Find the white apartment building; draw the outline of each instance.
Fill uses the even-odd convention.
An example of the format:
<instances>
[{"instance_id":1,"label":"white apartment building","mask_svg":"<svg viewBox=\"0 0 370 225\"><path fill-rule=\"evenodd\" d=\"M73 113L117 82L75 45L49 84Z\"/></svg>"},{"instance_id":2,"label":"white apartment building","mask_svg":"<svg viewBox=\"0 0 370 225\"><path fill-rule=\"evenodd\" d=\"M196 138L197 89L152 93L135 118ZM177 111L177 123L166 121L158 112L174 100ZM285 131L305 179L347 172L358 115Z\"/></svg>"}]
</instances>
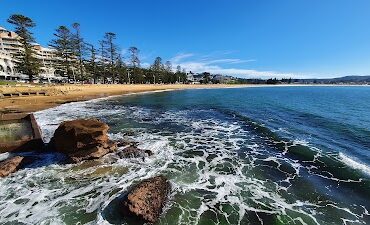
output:
<instances>
[{"instance_id":1,"label":"white apartment building","mask_svg":"<svg viewBox=\"0 0 370 225\"><path fill-rule=\"evenodd\" d=\"M14 55L23 50L20 42L20 38L15 32L9 31L2 27L0 27L0 79L11 80L18 80L24 78L25 76L18 73L15 68L16 62ZM48 80L55 79L63 79L55 74L57 65L60 60L56 55L56 53L54 49L44 47L36 43L35 42L34 47L36 53L36 57L41 61L42 65L41 70L40 77Z\"/></svg>"},{"instance_id":2,"label":"white apartment building","mask_svg":"<svg viewBox=\"0 0 370 225\"><path fill-rule=\"evenodd\" d=\"M15 61L12 59L11 55L17 53L21 48L21 46L19 42L19 38L17 34L16 33L7 31L4 27L0 27L0 79L4 78L2 79L9 78L15 75Z\"/></svg>"}]
</instances>

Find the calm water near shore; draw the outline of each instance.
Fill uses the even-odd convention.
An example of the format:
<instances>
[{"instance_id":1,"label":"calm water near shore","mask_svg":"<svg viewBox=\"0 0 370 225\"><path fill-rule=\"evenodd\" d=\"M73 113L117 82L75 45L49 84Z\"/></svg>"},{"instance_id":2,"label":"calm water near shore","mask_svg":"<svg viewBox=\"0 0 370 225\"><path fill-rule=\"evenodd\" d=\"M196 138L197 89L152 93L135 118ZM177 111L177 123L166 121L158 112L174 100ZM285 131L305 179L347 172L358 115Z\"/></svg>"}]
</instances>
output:
<instances>
[{"instance_id":1,"label":"calm water near shore","mask_svg":"<svg viewBox=\"0 0 370 225\"><path fill-rule=\"evenodd\" d=\"M132 185L143 179L162 174L169 178L173 188L169 202L158 224L334 224L370 224L370 87L262 87L254 88L188 90L126 96L66 104L36 113L37 120L42 130L45 141L50 139L58 125L63 121L78 118L97 117L110 125L110 135L113 140L126 140L138 142L140 148L153 150L154 155L146 159L121 159L115 154L108 155L101 159L76 165L59 165L64 156L48 153L42 161L7 178L0 179L0 224L125 224L119 213L119 208L114 200ZM8 154L1 154L0 158L6 158Z\"/></svg>"}]
</instances>

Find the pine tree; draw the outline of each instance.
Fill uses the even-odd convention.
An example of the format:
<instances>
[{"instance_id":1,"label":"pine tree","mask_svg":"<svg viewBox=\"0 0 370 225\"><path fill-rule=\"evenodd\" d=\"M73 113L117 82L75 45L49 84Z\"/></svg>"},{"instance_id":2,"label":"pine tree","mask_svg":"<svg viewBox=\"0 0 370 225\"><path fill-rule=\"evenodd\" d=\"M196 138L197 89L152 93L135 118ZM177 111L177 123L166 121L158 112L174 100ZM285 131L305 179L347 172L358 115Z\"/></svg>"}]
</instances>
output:
<instances>
[{"instance_id":1,"label":"pine tree","mask_svg":"<svg viewBox=\"0 0 370 225\"><path fill-rule=\"evenodd\" d=\"M139 50L137 47L131 47L129 48L130 58L131 66L134 68L140 67Z\"/></svg>"},{"instance_id":2,"label":"pine tree","mask_svg":"<svg viewBox=\"0 0 370 225\"><path fill-rule=\"evenodd\" d=\"M97 81L98 75L97 66L98 66L96 61L97 59L96 54L96 50L94 46L94 45L86 43L84 44L87 46L88 46L90 57L87 61L86 63L86 67L87 71L94 80L94 83L98 82Z\"/></svg>"},{"instance_id":3,"label":"pine tree","mask_svg":"<svg viewBox=\"0 0 370 225\"><path fill-rule=\"evenodd\" d=\"M164 67L162 63L162 58L160 57L156 57L154 62L151 66L151 70L153 71L153 77L154 83L160 82L163 78L162 79L163 75L162 74L164 70Z\"/></svg>"},{"instance_id":4,"label":"pine tree","mask_svg":"<svg viewBox=\"0 0 370 225\"><path fill-rule=\"evenodd\" d=\"M84 68L83 55L84 57L86 47L83 38L81 37L80 28L80 24L78 23L73 23L72 26L75 30L75 32L76 33L72 34L72 42L74 55L78 58L78 60L79 74L81 78L84 78Z\"/></svg>"},{"instance_id":5,"label":"pine tree","mask_svg":"<svg viewBox=\"0 0 370 225\"><path fill-rule=\"evenodd\" d=\"M128 82L127 71L127 69L122 57L119 53L116 61L116 70L118 74L119 78L119 82L121 83Z\"/></svg>"},{"instance_id":6,"label":"pine tree","mask_svg":"<svg viewBox=\"0 0 370 225\"><path fill-rule=\"evenodd\" d=\"M164 75L165 73L164 79L163 79L165 83L174 83L175 81L172 71L172 63L170 61L166 61L165 66L165 71Z\"/></svg>"},{"instance_id":7,"label":"pine tree","mask_svg":"<svg viewBox=\"0 0 370 225\"><path fill-rule=\"evenodd\" d=\"M134 83L144 83L144 78L142 72L142 71L140 68L139 49L136 47L131 47L129 48L130 60L131 72Z\"/></svg>"},{"instance_id":8,"label":"pine tree","mask_svg":"<svg viewBox=\"0 0 370 225\"><path fill-rule=\"evenodd\" d=\"M101 43L102 45L102 58L107 58L105 59L109 60L109 72L112 77L114 83L116 77L115 64L115 62L118 56L118 46L115 44L116 34L111 32L106 32L104 38Z\"/></svg>"},{"instance_id":9,"label":"pine tree","mask_svg":"<svg viewBox=\"0 0 370 225\"><path fill-rule=\"evenodd\" d=\"M99 41L99 46L100 54L98 64L100 75L104 84L106 81L106 73L107 69L106 66L108 63L107 58L108 58L105 45L105 41L104 40L100 40L102 41Z\"/></svg>"},{"instance_id":10,"label":"pine tree","mask_svg":"<svg viewBox=\"0 0 370 225\"><path fill-rule=\"evenodd\" d=\"M29 29L34 27L37 25L30 18L19 14L14 14L9 17L8 23L15 25L15 31L20 38L20 42L22 46L22 51L15 55L16 59L16 67L17 71L29 76L29 82L33 82L33 77L39 73L41 65L40 61L35 56L36 54L33 48L32 44L35 40L32 34Z\"/></svg>"},{"instance_id":11,"label":"pine tree","mask_svg":"<svg viewBox=\"0 0 370 225\"><path fill-rule=\"evenodd\" d=\"M68 75L68 79L73 72L71 70L71 64L73 60L73 42L72 35L69 29L65 26L59 26L54 34L55 38L50 42L49 46L55 49L57 53L57 57L58 55L60 57L62 61L60 66L63 67L60 69L64 70L64 73Z\"/></svg>"}]
</instances>

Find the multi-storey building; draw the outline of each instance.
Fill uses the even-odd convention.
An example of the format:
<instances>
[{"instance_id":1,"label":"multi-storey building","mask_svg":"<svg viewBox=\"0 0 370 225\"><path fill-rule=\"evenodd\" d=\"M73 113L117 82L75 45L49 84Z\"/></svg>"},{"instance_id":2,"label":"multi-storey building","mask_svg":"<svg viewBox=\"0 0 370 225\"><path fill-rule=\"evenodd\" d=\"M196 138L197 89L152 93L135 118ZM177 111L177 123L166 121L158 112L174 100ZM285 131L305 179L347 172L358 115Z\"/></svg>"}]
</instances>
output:
<instances>
[{"instance_id":1,"label":"multi-storey building","mask_svg":"<svg viewBox=\"0 0 370 225\"><path fill-rule=\"evenodd\" d=\"M20 42L20 38L15 32L9 31L2 27L0 27L0 79L13 80L17 80L24 77L16 71L16 59L15 55L23 50L22 46ZM41 70L40 77L48 79L52 79L56 78L55 72L57 67L60 62L60 58L56 56L56 51L53 49L44 47L36 43L35 42L34 49L36 54L35 56L40 60L41 64Z\"/></svg>"},{"instance_id":2,"label":"multi-storey building","mask_svg":"<svg viewBox=\"0 0 370 225\"><path fill-rule=\"evenodd\" d=\"M9 77L16 75L15 74L15 61L12 56L21 50L21 46L20 44L18 35L16 33L8 31L4 28L0 26L0 78L6 79L4 78Z\"/></svg>"},{"instance_id":3,"label":"multi-storey building","mask_svg":"<svg viewBox=\"0 0 370 225\"><path fill-rule=\"evenodd\" d=\"M22 47L20 42L20 38L15 32L9 31L2 27L0 27L0 50L3 51L4 51L10 54L15 54L21 51Z\"/></svg>"},{"instance_id":4,"label":"multi-storey building","mask_svg":"<svg viewBox=\"0 0 370 225\"><path fill-rule=\"evenodd\" d=\"M38 44L35 44L34 47L36 53L36 57L40 60L42 66L41 69L41 73L40 75L44 77L51 77L55 75L56 68L60 62L59 56L58 58L54 49L44 47Z\"/></svg>"}]
</instances>

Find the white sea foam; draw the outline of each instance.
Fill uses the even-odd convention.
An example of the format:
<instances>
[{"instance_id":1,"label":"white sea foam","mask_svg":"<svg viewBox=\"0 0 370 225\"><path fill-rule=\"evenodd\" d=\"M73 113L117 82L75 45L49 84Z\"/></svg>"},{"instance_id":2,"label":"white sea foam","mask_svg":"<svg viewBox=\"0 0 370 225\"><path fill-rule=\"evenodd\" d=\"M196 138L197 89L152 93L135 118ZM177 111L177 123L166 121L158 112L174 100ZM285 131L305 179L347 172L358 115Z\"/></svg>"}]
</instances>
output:
<instances>
[{"instance_id":1,"label":"white sea foam","mask_svg":"<svg viewBox=\"0 0 370 225\"><path fill-rule=\"evenodd\" d=\"M10 154L8 153L0 153L0 161L2 161L8 158L9 158Z\"/></svg>"},{"instance_id":2,"label":"white sea foam","mask_svg":"<svg viewBox=\"0 0 370 225\"><path fill-rule=\"evenodd\" d=\"M339 153L339 157L341 161L342 162L348 166L354 169L361 171L366 174L369 175L370 175L370 167L367 165L361 162L357 159L352 158L348 156L343 153Z\"/></svg>"},{"instance_id":3,"label":"white sea foam","mask_svg":"<svg viewBox=\"0 0 370 225\"><path fill-rule=\"evenodd\" d=\"M269 215L277 214L281 217L286 217L284 221L294 221L304 224L303 219L308 224L318 224L315 216L322 205L290 199L289 187L281 186L281 182L289 182L300 174L302 167L298 162L285 157L282 153L275 152L273 155L264 147L264 143L238 122L221 120L212 115L213 110L191 110L158 112L147 108L118 105L110 106L103 105L99 108L99 100L71 103L35 113L37 120L41 127L45 141L49 140L60 123L66 120L77 118L96 117L119 122L124 117L140 123L151 125L155 128L163 123L185 127L182 129L173 131L140 127L119 130L109 136L115 140L127 138L124 134L128 131L134 131L129 138L139 143L139 147L153 151L154 156L144 159L121 159L114 154L110 154L93 164L83 163L76 165L60 165L47 163L41 167L24 169L7 178L0 180L0 223L5 221L22 222L26 224L65 224L69 218L68 224L78 223L74 219L91 214L96 215L88 220L88 224L110 224L102 212L108 207L109 203L120 195L136 182L162 173L170 178L173 189L171 200L159 224L198 224L207 212L215 212L217 222L223 220L231 224L244 224L246 215L251 212L265 213ZM267 164L269 168L280 171L283 177L275 180L266 179L255 175L262 167L257 168L261 162L274 162L279 166L275 168ZM293 173L289 174L280 168L283 164L291 166ZM198 114L207 115L205 119L198 118ZM144 118L155 118L154 121L145 121ZM178 216L167 215L176 212ZM58 161L50 156L50 161ZM233 210L225 210L229 205ZM292 211L295 217L289 217Z\"/></svg>"}]
</instances>

